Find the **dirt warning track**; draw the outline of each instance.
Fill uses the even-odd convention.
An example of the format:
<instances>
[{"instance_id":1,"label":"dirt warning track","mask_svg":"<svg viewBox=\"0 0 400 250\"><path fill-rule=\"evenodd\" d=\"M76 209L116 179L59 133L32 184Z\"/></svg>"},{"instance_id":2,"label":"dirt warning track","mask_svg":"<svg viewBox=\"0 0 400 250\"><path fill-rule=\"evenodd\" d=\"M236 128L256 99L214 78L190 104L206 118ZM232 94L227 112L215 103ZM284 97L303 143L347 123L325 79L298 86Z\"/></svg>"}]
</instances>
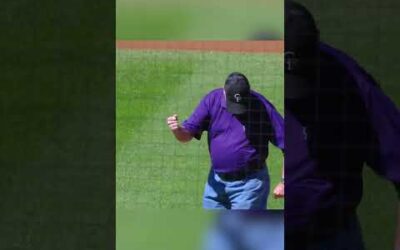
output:
<instances>
[{"instance_id":1,"label":"dirt warning track","mask_svg":"<svg viewBox=\"0 0 400 250\"><path fill-rule=\"evenodd\" d=\"M146 50L165 50L176 51L180 50L195 51L205 51L228 52L253 53L283 53L284 45L283 40L259 41L149 41L134 41L120 40L116 41L116 45L117 49Z\"/></svg>"}]
</instances>

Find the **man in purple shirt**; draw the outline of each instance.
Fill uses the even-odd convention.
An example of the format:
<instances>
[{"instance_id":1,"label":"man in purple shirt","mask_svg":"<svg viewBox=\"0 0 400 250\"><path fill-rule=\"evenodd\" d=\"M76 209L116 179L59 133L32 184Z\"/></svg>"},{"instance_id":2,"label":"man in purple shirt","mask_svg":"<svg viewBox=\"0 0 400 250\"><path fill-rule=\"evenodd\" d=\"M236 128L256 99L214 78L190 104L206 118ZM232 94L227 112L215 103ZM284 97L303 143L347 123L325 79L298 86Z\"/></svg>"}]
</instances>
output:
<instances>
[{"instance_id":1,"label":"man in purple shirt","mask_svg":"<svg viewBox=\"0 0 400 250\"><path fill-rule=\"evenodd\" d=\"M285 249L359 250L364 249L360 226L357 219L356 210L362 196L362 172L365 162L378 174L397 185L400 181L400 115L398 109L384 94L372 77L361 68L353 59L341 52L319 41L319 33L312 16L303 6L287 1L285 9L285 169L286 186L285 201Z\"/></svg>"},{"instance_id":2,"label":"man in purple shirt","mask_svg":"<svg viewBox=\"0 0 400 250\"><path fill-rule=\"evenodd\" d=\"M269 190L269 177L265 162L268 155L268 146L269 142L283 150L284 142L283 119L269 101L260 94L250 89L249 81L243 74L234 72L227 77L224 88L216 89L207 94L201 101L190 117L180 125L176 114L167 118L167 123L178 141L187 143L194 137L200 141L203 131L208 131L208 142L211 161L211 167L203 198L203 206L207 209L244 209L265 210ZM276 187L275 195L279 197L283 195L283 182Z\"/></svg>"}]
</instances>

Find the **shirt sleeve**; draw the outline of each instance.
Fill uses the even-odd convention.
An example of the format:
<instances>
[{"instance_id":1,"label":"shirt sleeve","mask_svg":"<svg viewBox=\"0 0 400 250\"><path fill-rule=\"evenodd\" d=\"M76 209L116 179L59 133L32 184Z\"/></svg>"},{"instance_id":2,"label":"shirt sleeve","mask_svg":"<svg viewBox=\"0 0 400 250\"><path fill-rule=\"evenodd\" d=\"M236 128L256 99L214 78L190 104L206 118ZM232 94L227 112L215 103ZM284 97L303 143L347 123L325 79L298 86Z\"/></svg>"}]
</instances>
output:
<instances>
[{"instance_id":1,"label":"shirt sleeve","mask_svg":"<svg viewBox=\"0 0 400 250\"><path fill-rule=\"evenodd\" d=\"M393 182L400 195L400 113L396 105L391 101L389 97L385 95L373 78L353 60L343 53L333 49L328 46L324 45L321 48L326 51L329 51L333 55L346 67L348 71L352 73L354 80L358 87L359 93L363 99L366 108L371 129L371 143L368 145L370 149L366 158L366 162L376 173Z\"/></svg>"},{"instance_id":2,"label":"shirt sleeve","mask_svg":"<svg viewBox=\"0 0 400 250\"><path fill-rule=\"evenodd\" d=\"M283 152L284 148L284 120L277 110L272 106L269 111L269 114L272 126L273 131L272 135L270 139L271 143L282 150Z\"/></svg>"},{"instance_id":3,"label":"shirt sleeve","mask_svg":"<svg viewBox=\"0 0 400 250\"><path fill-rule=\"evenodd\" d=\"M209 98L210 97L206 96L200 102L194 111L188 119L183 122L182 126L193 135L196 139L200 140L201 138L202 132L208 130L210 117L209 107L210 103Z\"/></svg>"},{"instance_id":4,"label":"shirt sleeve","mask_svg":"<svg viewBox=\"0 0 400 250\"><path fill-rule=\"evenodd\" d=\"M368 90L365 97L365 100L371 126L371 131L373 134L370 147L371 149L368 155L367 164L379 174L391 181L399 184L400 182L400 115L399 111L395 105L380 89L375 86L369 86Z\"/></svg>"},{"instance_id":5,"label":"shirt sleeve","mask_svg":"<svg viewBox=\"0 0 400 250\"><path fill-rule=\"evenodd\" d=\"M365 72L354 66L353 70L357 73L354 76L359 88L359 92L363 99L366 109L370 126L370 134L371 139L369 145L369 149L366 158L366 163L378 174L394 183L400 183L400 113L395 104L390 99L379 87L371 76Z\"/></svg>"}]
</instances>

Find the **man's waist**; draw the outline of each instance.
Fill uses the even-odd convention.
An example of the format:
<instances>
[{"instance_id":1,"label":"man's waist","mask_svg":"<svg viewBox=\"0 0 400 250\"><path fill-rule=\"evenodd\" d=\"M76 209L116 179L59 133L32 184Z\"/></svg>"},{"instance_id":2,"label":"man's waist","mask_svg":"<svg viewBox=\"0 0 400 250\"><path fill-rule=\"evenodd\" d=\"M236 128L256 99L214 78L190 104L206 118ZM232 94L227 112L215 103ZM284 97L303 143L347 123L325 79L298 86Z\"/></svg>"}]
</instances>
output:
<instances>
[{"instance_id":1,"label":"man's waist","mask_svg":"<svg viewBox=\"0 0 400 250\"><path fill-rule=\"evenodd\" d=\"M222 180L227 181L233 181L242 180L251 175L257 172L266 168L266 166L265 162L256 161L252 161L247 164L246 165L234 170L230 171L221 171L215 170L215 172Z\"/></svg>"}]
</instances>

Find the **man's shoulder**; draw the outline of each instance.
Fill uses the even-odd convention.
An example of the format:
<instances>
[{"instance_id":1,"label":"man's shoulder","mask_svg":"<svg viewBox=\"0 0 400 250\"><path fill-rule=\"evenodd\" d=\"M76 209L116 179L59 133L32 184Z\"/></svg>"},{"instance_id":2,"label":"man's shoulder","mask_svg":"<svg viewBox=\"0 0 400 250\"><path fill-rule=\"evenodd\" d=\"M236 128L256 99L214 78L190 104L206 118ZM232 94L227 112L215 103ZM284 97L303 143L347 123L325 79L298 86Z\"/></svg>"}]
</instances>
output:
<instances>
[{"instance_id":1,"label":"man's shoulder","mask_svg":"<svg viewBox=\"0 0 400 250\"><path fill-rule=\"evenodd\" d=\"M260 93L254 90L251 90L251 95L257 99L262 101L266 100L264 101L268 101L267 98Z\"/></svg>"},{"instance_id":2,"label":"man's shoulder","mask_svg":"<svg viewBox=\"0 0 400 250\"><path fill-rule=\"evenodd\" d=\"M321 42L319 47L323 60L325 57L325 61L329 62L329 68L336 68L331 66L333 62L336 66L337 64L337 68L341 68L342 73L349 76L355 80L358 84L360 80L374 86L380 86L373 77L353 58L351 56L340 50L322 42Z\"/></svg>"},{"instance_id":3,"label":"man's shoulder","mask_svg":"<svg viewBox=\"0 0 400 250\"><path fill-rule=\"evenodd\" d=\"M221 97L222 94L223 96L223 90L222 88L218 88L210 91L203 96L202 101L204 103L208 106L210 107L219 103L220 103Z\"/></svg>"},{"instance_id":4,"label":"man's shoulder","mask_svg":"<svg viewBox=\"0 0 400 250\"><path fill-rule=\"evenodd\" d=\"M220 98L223 93L223 88L217 88L215 89L214 89L207 93L204 97L205 100L214 101L214 100L218 100Z\"/></svg>"},{"instance_id":5,"label":"man's shoulder","mask_svg":"<svg viewBox=\"0 0 400 250\"><path fill-rule=\"evenodd\" d=\"M214 89L207 93L206 96L220 96L223 92L223 88L217 88L215 89Z\"/></svg>"},{"instance_id":6,"label":"man's shoulder","mask_svg":"<svg viewBox=\"0 0 400 250\"><path fill-rule=\"evenodd\" d=\"M268 108L274 108L273 104L263 95L260 93L253 90L252 89L251 94L260 101Z\"/></svg>"}]
</instances>

